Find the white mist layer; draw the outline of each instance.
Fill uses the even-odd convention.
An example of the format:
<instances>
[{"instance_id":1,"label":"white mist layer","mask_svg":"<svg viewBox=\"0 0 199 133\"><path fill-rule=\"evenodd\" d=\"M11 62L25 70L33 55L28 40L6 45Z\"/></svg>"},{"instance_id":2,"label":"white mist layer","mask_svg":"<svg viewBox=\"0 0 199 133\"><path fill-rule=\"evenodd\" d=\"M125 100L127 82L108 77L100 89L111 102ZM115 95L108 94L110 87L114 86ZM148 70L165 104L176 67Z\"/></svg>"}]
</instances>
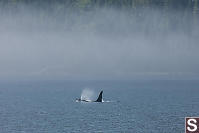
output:
<instances>
[{"instance_id":1,"label":"white mist layer","mask_svg":"<svg viewBox=\"0 0 199 133\"><path fill-rule=\"evenodd\" d=\"M143 79L147 80L158 79L199 79L199 62L197 61L199 57L199 36L198 23L191 25L190 19L186 19L182 22L181 12L168 12L166 16L162 14L161 10L143 9L137 11L137 13L124 12L119 10L104 9L100 9L95 12L87 12L77 15L72 13L70 16L65 16L62 12L58 18L53 15L44 14L38 10L31 10L25 8L19 13L9 13L10 9L0 12L0 66L0 80L31 80L120 80L135 80ZM65 21L58 19L62 17Z\"/></svg>"}]
</instances>

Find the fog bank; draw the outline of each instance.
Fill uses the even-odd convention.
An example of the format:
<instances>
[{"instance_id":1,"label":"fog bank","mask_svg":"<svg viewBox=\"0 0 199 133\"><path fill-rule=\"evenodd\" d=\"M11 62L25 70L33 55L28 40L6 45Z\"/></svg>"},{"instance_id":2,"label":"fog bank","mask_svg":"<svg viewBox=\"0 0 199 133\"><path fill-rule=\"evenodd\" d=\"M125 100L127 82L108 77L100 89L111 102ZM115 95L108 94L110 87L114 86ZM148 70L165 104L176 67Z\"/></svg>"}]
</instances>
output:
<instances>
[{"instance_id":1,"label":"fog bank","mask_svg":"<svg viewBox=\"0 0 199 133\"><path fill-rule=\"evenodd\" d=\"M193 19L189 19L189 11L183 19L180 11L167 11L163 14L162 9L139 9L136 13L120 10L105 8L98 9L94 11L87 11L80 13L73 12L69 14L50 15L42 14L40 10L30 9L23 5L17 13L5 11L0 13L1 20L0 21L0 80L120 80L143 79L199 79L199 56L198 33L199 29L197 24L198 20Z\"/></svg>"}]
</instances>

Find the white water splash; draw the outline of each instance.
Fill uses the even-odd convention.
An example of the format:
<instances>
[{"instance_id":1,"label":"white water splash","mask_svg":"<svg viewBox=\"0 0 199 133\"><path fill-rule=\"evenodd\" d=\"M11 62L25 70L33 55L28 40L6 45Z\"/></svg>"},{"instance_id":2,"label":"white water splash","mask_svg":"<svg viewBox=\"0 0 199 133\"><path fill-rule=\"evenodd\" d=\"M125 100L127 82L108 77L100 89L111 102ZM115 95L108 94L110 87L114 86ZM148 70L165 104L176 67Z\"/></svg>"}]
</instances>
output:
<instances>
[{"instance_id":1,"label":"white water splash","mask_svg":"<svg viewBox=\"0 0 199 133\"><path fill-rule=\"evenodd\" d=\"M87 88L83 90L81 94L81 100L93 100L94 94L95 94L94 91L88 88Z\"/></svg>"}]
</instances>

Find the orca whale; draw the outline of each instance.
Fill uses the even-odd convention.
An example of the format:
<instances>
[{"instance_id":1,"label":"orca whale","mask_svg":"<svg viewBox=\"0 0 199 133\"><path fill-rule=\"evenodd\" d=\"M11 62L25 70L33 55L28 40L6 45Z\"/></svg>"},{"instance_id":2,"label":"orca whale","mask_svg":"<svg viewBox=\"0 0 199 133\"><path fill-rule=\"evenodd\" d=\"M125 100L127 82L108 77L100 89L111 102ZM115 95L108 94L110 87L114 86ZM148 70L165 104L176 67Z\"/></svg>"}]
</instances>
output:
<instances>
[{"instance_id":1,"label":"orca whale","mask_svg":"<svg viewBox=\"0 0 199 133\"><path fill-rule=\"evenodd\" d=\"M101 91L96 101L87 100L79 98L75 100L78 102L82 102L80 101L85 102L102 102L102 97L103 91Z\"/></svg>"}]
</instances>

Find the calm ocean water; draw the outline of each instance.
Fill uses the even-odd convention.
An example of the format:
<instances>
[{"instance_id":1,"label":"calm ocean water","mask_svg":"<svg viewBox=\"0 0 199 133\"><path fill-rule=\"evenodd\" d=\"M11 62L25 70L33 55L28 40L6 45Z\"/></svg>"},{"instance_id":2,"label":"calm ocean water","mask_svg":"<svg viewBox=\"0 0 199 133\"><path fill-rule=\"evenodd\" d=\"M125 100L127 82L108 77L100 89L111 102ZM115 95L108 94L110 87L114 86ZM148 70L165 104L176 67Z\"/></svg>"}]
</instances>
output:
<instances>
[{"instance_id":1,"label":"calm ocean water","mask_svg":"<svg viewBox=\"0 0 199 133\"><path fill-rule=\"evenodd\" d=\"M199 81L83 81L56 81L48 82L38 82L16 83L0 83L0 133L45 133L86 132L108 132L145 133L184 133L184 116L199 116ZM97 103L87 103L75 102L75 99L80 97L82 90L86 88L89 88L95 91L96 98L101 88L104 90L103 100L111 102Z\"/></svg>"}]
</instances>

